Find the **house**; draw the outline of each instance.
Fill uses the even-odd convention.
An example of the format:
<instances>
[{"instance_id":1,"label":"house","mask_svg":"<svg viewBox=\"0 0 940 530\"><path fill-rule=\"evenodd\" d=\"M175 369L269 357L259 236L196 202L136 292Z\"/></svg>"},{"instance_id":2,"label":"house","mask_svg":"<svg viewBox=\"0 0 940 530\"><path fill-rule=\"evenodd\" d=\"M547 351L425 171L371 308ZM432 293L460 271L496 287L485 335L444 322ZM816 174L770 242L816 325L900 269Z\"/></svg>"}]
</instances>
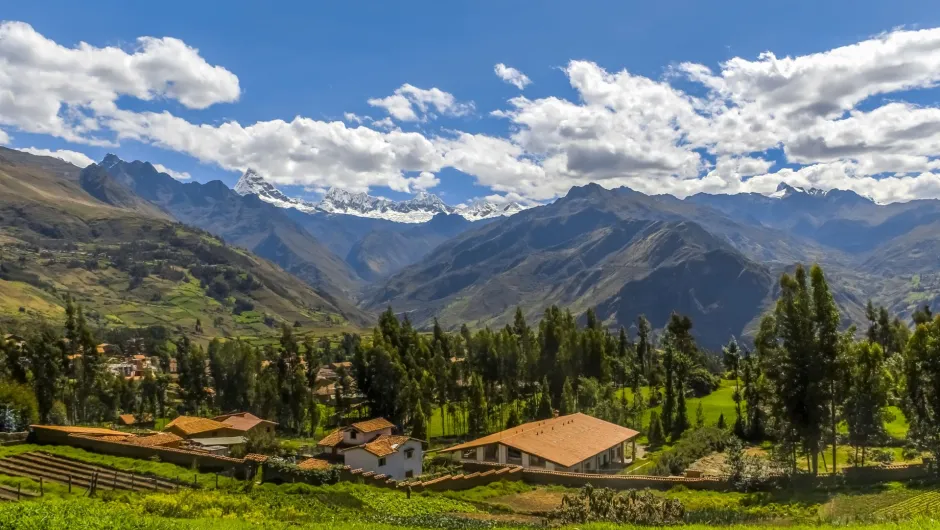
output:
<instances>
[{"instance_id":1,"label":"house","mask_svg":"<svg viewBox=\"0 0 940 530\"><path fill-rule=\"evenodd\" d=\"M274 435L274 430L278 423L260 418L248 412L239 412L215 417L214 420L222 423L245 434L261 432Z\"/></svg>"},{"instance_id":2,"label":"house","mask_svg":"<svg viewBox=\"0 0 940 530\"><path fill-rule=\"evenodd\" d=\"M354 423L349 426L335 430L317 443L318 448L330 451L333 458L341 457L345 465L355 469L361 469L388 476L397 480L419 476L422 472L423 448L421 441L405 436L393 435L394 425L383 417L369 420Z\"/></svg>"},{"instance_id":3,"label":"house","mask_svg":"<svg viewBox=\"0 0 940 530\"><path fill-rule=\"evenodd\" d=\"M636 431L580 413L576 413L547 420L531 422L442 450L441 453L452 453L463 462L485 462L501 464L513 464L528 468L575 472L593 472L626 462L625 444L639 435Z\"/></svg>"},{"instance_id":4,"label":"house","mask_svg":"<svg viewBox=\"0 0 940 530\"><path fill-rule=\"evenodd\" d=\"M127 414L123 414L118 417L117 425L124 426L149 427L153 427L155 423L152 414L148 413L145 413L141 415Z\"/></svg>"},{"instance_id":5,"label":"house","mask_svg":"<svg viewBox=\"0 0 940 530\"><path fill-rule=\"evenodd\" d=\"M143 436L134 437L125 439L123 443L144 447L162 447L179 448L182 444L182 438L174 434L162 432Z\"/></svg>"},{"instance_id":6,"label":"house","mask_svg":"<svg viewBox=\"0 0 940 530\"><path fill-rule=\"evenodd\" d=\"M216 438L236 436L240 436L244 433L228 425L211 419L198 417L184 416L179 416L164 427L163 431L175 434L183 439L200 438Z\"/></svg>"},{"instance_id":7,"label":"house","mask_svg":"<svg viewBox=\"0 0 940 530\"><path fill-rule=\"evenodd\" d=\"M421 441L405 436L399 436L383 434L373 440L358 446L350 447L342 450L345 465L353 469L359 469L385 475L396 480L417 477L422 474L423 449Z\"/></svg>"},{"instance_id":8,"label":"house","mask_svg":"<svg viewBox=\"0 0 940 530\"><path fill-rule=\"evenodd\" d=\"M245 449L248 440L243 436L227 436L225 437L191 438L187 442L196 449L223 456L227 456L237 449Z\"/></svg>"},{"instance_id":9,"label":"house","mask_svg":"<svg viewBox=\"0 0 940 530\"><path fill-rule=\"evenodd\" d=\"M136 369L135 365L132 363L128 363L123 362L119 363L115 363L107 365L108 370L115 375L120 376L125 378L132 377Z\"/></svg>"},{"instance_id":10,"label":"house","mask_svg":"<svg viewBox=\"0 0 940 530\"><path fill-rule=\"evenodd\" d=\"M355 423L349 426L335 430L318 442L317 446L322 449L326 449L331 451L333 455L337 455L341 449L360 445L371 441L382 435L391 435L394 428L394 424L383 418L378 418Z\"/></svg>"}]
</instances>

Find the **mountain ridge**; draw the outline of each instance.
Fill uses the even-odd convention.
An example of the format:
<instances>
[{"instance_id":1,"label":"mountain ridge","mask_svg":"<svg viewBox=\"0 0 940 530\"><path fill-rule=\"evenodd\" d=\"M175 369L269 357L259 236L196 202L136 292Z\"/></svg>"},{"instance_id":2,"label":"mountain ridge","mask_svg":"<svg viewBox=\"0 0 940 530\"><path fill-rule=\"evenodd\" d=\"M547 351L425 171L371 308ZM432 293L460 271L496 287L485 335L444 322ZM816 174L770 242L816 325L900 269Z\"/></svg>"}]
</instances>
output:
<instances>
[{"instance_id":1,"label":"mountain ridge","mask_svg":"<svg viewBox=\"0 0 940 530\"><path fill-rule=\"evenodd\" d=\"M354 193L335 187L330 188L319 202L313 202L298 198L288 196L250 167L240 178L233 189L240 195L255 195L264 201L282 208L293 208L306 213L317 213L338 214L415 224L429 222L436 214L457 214L470 221L474 221L515 214L525 209L515 201L500 205L484 199L474 201L468 205L456 207L447 205L436 195L421 190L410 199L398 201L372 196L365 193Z\"/></svg>"}]
</instances>

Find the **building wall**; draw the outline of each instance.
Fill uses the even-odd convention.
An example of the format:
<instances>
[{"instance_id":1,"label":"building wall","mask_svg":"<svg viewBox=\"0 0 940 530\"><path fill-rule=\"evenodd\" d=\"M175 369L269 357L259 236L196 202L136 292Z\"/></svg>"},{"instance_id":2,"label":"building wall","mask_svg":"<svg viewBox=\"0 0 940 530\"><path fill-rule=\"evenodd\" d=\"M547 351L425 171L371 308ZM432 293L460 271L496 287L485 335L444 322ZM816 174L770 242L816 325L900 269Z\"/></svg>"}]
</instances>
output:
<instances>
[{"instance_id":1,"label":"building wall","mask_svg":"<svg viewBox=\"0 0 940 530\"><path fill-rule=\"evenodd\" d=\"M413 478L422 475L423 450L420 442L409 440L395 452L385 457L385 465L380 467L378 464L379 458L364 449L354 448L347 450L343 453L345 465L353 469L359 469L385 475L396 480L402 480L406 478L407 472L411 470ZM406 449L414 449L413 457L409 459L405 458Z\"/></svg>"}]
</instances>

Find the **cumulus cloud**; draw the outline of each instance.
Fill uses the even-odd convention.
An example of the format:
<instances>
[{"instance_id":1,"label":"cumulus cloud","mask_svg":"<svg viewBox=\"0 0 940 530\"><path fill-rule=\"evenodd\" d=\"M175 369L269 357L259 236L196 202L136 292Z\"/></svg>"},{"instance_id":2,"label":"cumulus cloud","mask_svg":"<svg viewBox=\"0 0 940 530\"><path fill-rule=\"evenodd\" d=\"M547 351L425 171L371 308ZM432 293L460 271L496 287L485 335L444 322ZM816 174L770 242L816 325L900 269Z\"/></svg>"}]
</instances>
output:
<instances>
[{"instance_id":1,"label":"cumulus cloud","mask_svg":"<svg viewBox=\"0 0 940 530\"><path fill-rule=\"evenodd\" d=\"M627 70L613 71L591 61L570 61L563 70L575 96L513 97L486 118L504 120L510 133L499 135L431 128L437 116L464 116L475 112L474 105L438 88L423 89L406 83L386 97L369 99L367 103L388 113L380 119L344 112L343 121L325 121L299 116L287 121L194 123L169 112L137 112L118 107L122 97L174 101L193 110L239 99L238 78L223 67L209 64L196 49L177 39L144 37L132 48L96 47L83 43L68 48L43 37L25 23L0 23L0 127L56 136L78 143L105 145L132 139L182 153L235 172L253 166L274 182L323 189L335 185L361 192L377 186L410 191L436 187L441 169L456 168L496 195L525 204L553 199L575 186L594 181L606 187L628 186L646 193L669 193L682 197L695 193L773 192L781 181L800 186L851 189L884 202L940 196L940 108L904 101L906 90L935 88L940 82L940 29L896 30L850 45L797 57L779 57L770 51L751 58L736 57L714 66L682 62L656 80ZM500 78L522 90L530 81L519 71L500 63L493 69ZM10 139L0 130L0 143Z\"/></svg>"},{"instance_id":2,"label":"cumulus cloud","mask_svg":"<svg viewBox=\"0 0 940 530\"><path fill-rule=\"evenodd\" d=\"M10 142L10 138L9 136L4 130L0 129L0 145L5 145L9 143Z\"/></svg>"},{"instance_id":3,"label":"cumulus cloud","mask_svg":"<svg viewBox=\"0 0 940 530\"><path fill-rule=\"evenodd\" d=\"M522 90L531 83L531 80L522 72L512 67L509 67L502 63L495 64L494 71L497 76L505 82L514 86L520 90Z\"/></svg>"},{"instance_id":4,"label":"cumulus cloud","mask_svg":"<svg viewBox=\"0 0 940 530\"><path fill-rule=\"evenodd\" d=\"M437 88L422 89L406 83L400 87L391 95L384 98L372 98L367 101L369 105L385 109L392 118L401 121L426 121L436 117L430 110L434 110L442 115L453 116L463 116L471 113L474 107L472 102L465 103L457 101L453 95Z\"/></svg>"},{"instance_id":5,"label":"cumulus cloud","mask_svg":"<svg viewBox=\"0 0 940 530\"><path fill-rule=\"evenodd\" d=\"M83 153L70 150L52 150L33 147L27 147L25 148L17 148L17 150L40 156L46 156L60 159L70 163L80 168L84 168L93 163L95 161Z\"/></svg>"},{"instance_id":6,"label":"cumulus cloud","mask_svg":"<svg viewBox=\"0 0 940 530\"><path fill-rule=\"evenodd\" d=\"M170 169L163 165L158 163L152 164L157 171L168 174L172 177L177 180L189 180L193 177L187 172L181 172Z\"/></svg>"},{"instance_id":7,"label":"cumulus cloud","mask_svg":"<svg viewBox=\"0 0 940 530\"><path fill-rule=\"evenodd\" d=\"M26 132L46 134L79 143L109 145L110 141L94 135L100 131L100 117L115 111L118 97L127 96L148 101L160 98L176 100L187 108L201 109L216 103L237 101L240 91L237 77L223 67L210 65L200 56L197 50L174 38L140 37L131 51L115 47L98 48L83 42L70 49L44 37L27 24L20 22L1 22L0 27L0 124L11 126Z\"/></svg>"}]
</instances>

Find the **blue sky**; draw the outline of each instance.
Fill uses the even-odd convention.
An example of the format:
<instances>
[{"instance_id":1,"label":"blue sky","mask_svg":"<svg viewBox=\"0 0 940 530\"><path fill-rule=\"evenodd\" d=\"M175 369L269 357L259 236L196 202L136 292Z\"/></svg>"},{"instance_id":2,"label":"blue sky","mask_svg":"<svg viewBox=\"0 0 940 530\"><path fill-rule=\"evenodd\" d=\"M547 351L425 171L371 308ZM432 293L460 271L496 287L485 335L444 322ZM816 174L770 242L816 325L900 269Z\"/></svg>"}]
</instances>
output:
<instances>
[{"instance_id":1,"label":"blue sky","mask_svg":"<svg viewBox=\"0 0 940 530\"><path fill-rule=\"evenodd\" d=\"M341 187L368 187L372 193L399 198L417 190L418 182L381 185L388 171L415 179L423 170L439 182L428 189L452 204L491 194L541 202L564 191L568 185L591 181L670 193L766 191L771 180L788 180L798 184L853 188L885 200L903 200L940 193L933 179L934 145L930 137L917 144L883 146L889 161L831 156L806 147L814 139L829 146L841 136L825 137L834 122L901 100L912 110L937 106L936 81L930 76L899 79L904 90L877 90L844 108L844 114L813 117L820 134L807 140L794 137L795 129L810 129L809 121L780 132L780 142L723 147L719 139L693 139L709 126L671 138L664 131L665 147L656 160L638 160L635 152L618 161L620 142L634 142L632 123L649 118L651 127L664 125L634 107L620 117L631 124L616 126L621 137L581 130L599 143L551 144L547 124L542 134L527 116L493 117L491 111L520 112L509 100L523 94L530 104L525 111L542 116L554 97L565 102L580 124L596 121L583 111L585 91L573 88L571 61L585 61L607 76L626 70L632 76L667 84L691 97L705 98L710 90L688 76L666 76L671 67L687 61L719 71L723 62L737 57L753 63L768 49L779 58L825 52L897 29L912 31L940 27L940 4L920 1L746 2L661 1L657 2L300 2L273 7L256 2L7 2L0 17L26 23L39 35L67 49L83 41L95 48L114 46L133 52L140 36L172 37L197 50L203 61L238 76L238 101L219 101L199 109L168 96L145 101L123 92L114 104L131 113L166 112L191 124L217 126L233 119L243 126L280 119L289 122L298 116L325 123L347 120L346 112L381 120L389 114L367 100L388 97L404 84L446 92L475 110L458 117L441 111L421 122L394 122L401 131L418 133L439 147L438 138L452 139L461 133L500 141L510 158L483 161L490 147L451 145L441 149L462 162L382 162L381 170L343 152L296 170L272 161L266 173L290 192L312 194L332 183ZM0 125L11 147L77 151L99 161L110 150L125 159L146 159L201 181L220 179L233 186L246 159L265 163L264 155L213 160L202 151L203 163L193 156L195 149L167 146L166 140L149 135L111 139L114 145L90 145L28 130L21 123L5 120L0 109ZM522 91L494 75L497 62L516 68L532 80ZM719 170L721 156L738 169L717 188L696 182ZM905 52L904 65L919 60L926 68L934 63ZM318 137L302 141L302 149L318 149ZM781 171L786 172L747 184L751 176ZM654 152L660 146L637 143L637 151ZM550 160L561 153L567 162L560 170ZM839 72L829 77L818 73L826 84L839 81ZM632 99L633 84L625 82L624 97ZM555 121L570 123L573 115L560 113ZM397 158L418 156L395 147ZM683 148L692 158L682 162L676 148ZM849 170L832 168L836 164L856 164ZM656 107L658 95L643 105ZM528 138L513 136L522 130Z\"/></svg>"}]
</instances>

